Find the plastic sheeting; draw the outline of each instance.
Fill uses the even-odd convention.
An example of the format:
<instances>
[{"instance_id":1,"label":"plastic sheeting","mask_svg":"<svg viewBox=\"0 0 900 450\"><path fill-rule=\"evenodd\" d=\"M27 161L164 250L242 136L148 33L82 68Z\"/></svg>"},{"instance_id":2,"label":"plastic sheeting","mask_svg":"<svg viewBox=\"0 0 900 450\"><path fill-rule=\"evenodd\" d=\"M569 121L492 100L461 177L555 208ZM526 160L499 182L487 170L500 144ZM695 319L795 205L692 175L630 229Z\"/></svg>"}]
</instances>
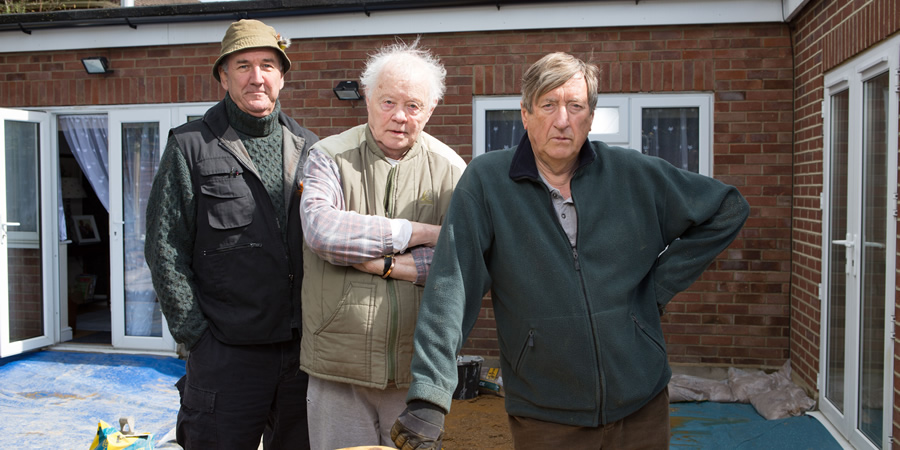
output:
<instances>
[{"instance_id":1,"label":"plastic sheeting","mask_svg":"<svg viewBox=\"0 0 900 450\"><path fill-rule=\"evenodd\" d=\"M155 445L161 442L174 427L179 405L179 396L174 384L185 372L185 362L176 358L158 356L41 351L2 360L0 370L0 449L26 448L88 449L97 432L98 422L119 423L120 417L133 417L135 431L153 433Z\"/></svg>"},{"instance_id":2,"label":"plastic sheeting","mask_svg":"<svg viewBox=\"0 0 900 450\"><path fill-rule=\"evenodd\" d=\"M807 396L803 389L793 383L790 379L790 361L788 360L778 372L768 374L760 370L750 371L729 367L727 380L712 380L694 376L677 374L673 375L669 385L670 403L689 401L702 401L750 403L760 415L769 420L780 419L801 415L815 406L815 401Z\"/></svg>"}]
</instances>

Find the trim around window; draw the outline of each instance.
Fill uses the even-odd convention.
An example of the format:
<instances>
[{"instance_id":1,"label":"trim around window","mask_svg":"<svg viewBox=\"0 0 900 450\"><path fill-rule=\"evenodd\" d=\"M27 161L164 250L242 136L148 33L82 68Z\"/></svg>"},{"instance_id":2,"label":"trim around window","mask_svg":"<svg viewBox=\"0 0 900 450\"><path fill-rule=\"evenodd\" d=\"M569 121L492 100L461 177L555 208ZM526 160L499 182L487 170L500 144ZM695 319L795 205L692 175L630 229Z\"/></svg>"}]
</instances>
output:
<instances>
[{"instance_id":1,"label":"trim around window","mask_svg":"<svg viewBox=\"0 0 900 450\"><path fill-rule=\"evenodd\" d=\"M600 95L589 139L601 141L611 145L634 149L643 153L658 155L651 147L649 138L660 135L660 130L642 130L646 118L648 125L664 123L666 128L663 132L674 133L677 140L670 139L662 145L669 149L689 155L690 163L677 164L670 155L666 158L674 165L712 177L713 164L711 146L713 95L704 93L681 94ZM498 97L475 97L473 104L473 158L489 151L516 144L523 131L515 128L513 117L519 118L518 123L521 127L520 110L520 97L516 96ZM666 117L659 119L660 113Z\"/></svg>"}]
</instances>

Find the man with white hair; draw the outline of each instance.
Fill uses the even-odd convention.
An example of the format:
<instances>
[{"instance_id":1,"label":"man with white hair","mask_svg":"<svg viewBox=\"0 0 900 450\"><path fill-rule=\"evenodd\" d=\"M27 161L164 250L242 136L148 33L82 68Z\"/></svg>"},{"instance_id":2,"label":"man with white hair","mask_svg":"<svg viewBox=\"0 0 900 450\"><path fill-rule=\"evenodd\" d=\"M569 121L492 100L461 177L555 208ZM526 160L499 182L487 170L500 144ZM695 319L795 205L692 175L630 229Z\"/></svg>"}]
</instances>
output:
<instances>
[{"instance_id":1,"label":"man with white hair","mask_svg":"<svg viewBox=\"0 0 900 450\"><path fill-rule=\"evenodd\" d=\"M451 148L422 131L443 94L446 71L438 60L416 43L386 46L370 58L361 77L369 122L323 140L312 148L304 172L300 210L304 228L303 330L301 348L301 368L310 375L307 403L311 446L316 450L380 444L391 445L390 428L406 404L418 303L430 266L433 251L453 190L466 165Z\"/></svg>"}]
</instances>

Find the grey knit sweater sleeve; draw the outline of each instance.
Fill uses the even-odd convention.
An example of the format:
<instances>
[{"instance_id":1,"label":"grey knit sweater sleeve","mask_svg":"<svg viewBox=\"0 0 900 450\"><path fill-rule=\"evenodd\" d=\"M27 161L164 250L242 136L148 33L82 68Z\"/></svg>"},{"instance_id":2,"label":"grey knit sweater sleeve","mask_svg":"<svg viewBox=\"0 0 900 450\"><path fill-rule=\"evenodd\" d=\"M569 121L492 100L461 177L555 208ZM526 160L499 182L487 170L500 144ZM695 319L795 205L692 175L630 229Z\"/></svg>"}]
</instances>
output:
<instances>
[{"instance_id":1,"label":"grey knit sweater sleeve","mask_svg":"<svg viewBox=\"0 0 900 450\"><path fill-rule=\"evenodd\" d=\"M182 343L189 349L194 346L209 325L199 306L192 268L193 245L196 228L196 203L189 169L180 147L174 138L170 138L162 157L148 200L145 251L145 258L151 272L154 289L171 333L176 341Z\"/></svg>"}]
</instances>

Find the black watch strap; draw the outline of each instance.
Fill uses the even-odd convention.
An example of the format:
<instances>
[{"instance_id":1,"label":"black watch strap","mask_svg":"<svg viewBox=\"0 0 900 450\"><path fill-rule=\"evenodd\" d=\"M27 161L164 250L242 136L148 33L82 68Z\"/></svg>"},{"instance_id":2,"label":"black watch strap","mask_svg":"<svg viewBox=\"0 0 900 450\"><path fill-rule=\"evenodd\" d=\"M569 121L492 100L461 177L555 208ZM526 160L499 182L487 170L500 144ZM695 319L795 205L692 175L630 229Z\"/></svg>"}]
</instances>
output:
<instances>
[{"instance_id":1,"label":"black watch strap","mask_svg":"<svg viewBox=\"0 0 900 450\"><path fill-rule=\"evenodd\" d=\"M390 272L393 266L393 255L388 255L384 256L384 267L382 277L386 278Z\"/></svg>"}]
</instances>

